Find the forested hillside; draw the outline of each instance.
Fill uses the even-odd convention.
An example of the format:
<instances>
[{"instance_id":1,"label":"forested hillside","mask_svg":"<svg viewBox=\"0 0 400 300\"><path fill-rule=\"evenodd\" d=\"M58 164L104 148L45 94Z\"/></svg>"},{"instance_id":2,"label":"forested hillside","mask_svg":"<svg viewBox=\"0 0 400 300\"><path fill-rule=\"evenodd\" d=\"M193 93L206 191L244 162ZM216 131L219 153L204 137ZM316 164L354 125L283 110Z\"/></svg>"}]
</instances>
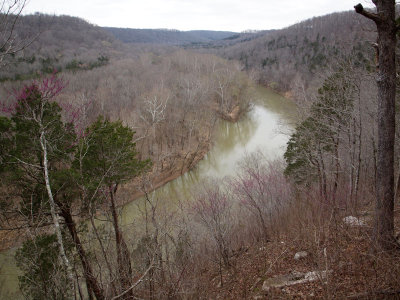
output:
<instances>
[{"instance_id":1,"label":"forested hillside","mask_svg":"<svg viewBox=\"0 0 400 300\"><path fill-rule=\"evenodd\" d=\"M37 14L21 17L15 30L15 38L26 43L24 50L4 56L0 70L0 234L0 297L5 299L108 300L125 299L367 299L396 298L400 293L399 239L400 211L398 201L384 207L391 212L379 220L380 198L376 196L382 189L378 182L383 173L382 119L399 116L393 104L386 114L382 111L385 84L376 84L390 78L384 73L376 76L384 59L375 53L376 25L352 11L311 18L283 29L236 33L231 32L156 30L101 28L78 18ZM192 171L216 142L216 127L231 138L222 144L222 154L232 165L234 159L223 148L244 150L235 168L221 167L233 171L218 178L205 171L203 179ZM264 149L248 154L249 134L255 134L272 144L276 136L265 136L258 124L272 119L278 126L270 131L285 131L285 149L277 149L270 157ZM391 123L395 150L388 154L395 162L385 168L391 172L390 189L398 191L391 201L400 196L399 123ZM286 119L274 106L290 106L297 114ZM381 220L390 222L386 241L379 240ZM171 194L154 190L179 176L171 185ZM256 86L256 82L289 96L293 103L268 89ZM263 98L258 90L268 90L273 102ZM216 159L210 155L210 165L216 165ZM395 25L393 4L391 22ZM241 124L241 118L253 121ZM389 94L394 96L394 83ZM238 136L231 136L234 127Z\"/></svg>"},{"instance_id":2,"label":"forested hillside","mask_svg":"<svg viewBox=\"0 0 400 300\"><path fill-rule=\"evenodd\" d=\"M203 156L210 145L213 127L218 117L229 118L233 109L238 108L236 117L247 109L251 84L245 74L241 72L238 64L232 64L223 59L211 54L198 54L166 46L123 45L103 29L78 18L65 16L57 17L39 14L23 17L17 30L19 38L27 38L28 32L38 32L31 45L7 61L5 67L1 69L3 76L1 90L4 99L10 99L9 91L21 85L24 79L36 79L47 74L58 73L67 84L63 94L59 96L59 102L77 108L85 106L85 114L79 121L86 125L94 121L99 114L115 120L120 119L134 128L138 136L137 143L141 157L151 158L154 162L152 177L158 177L156 184L160 183L171 176L176 176L190 168Z\"/></svg>"},{"instance_id":3,"label":"forested hillside","mask_svg":"<svg viewBox=\"0 0 400 300\"><path fill-rule=\"evenodd\" d=\"M98 298L125 290L133 280L131 267L126 268L134 250L129 237L129 251L118 228L118 265L108 264L116 252L105 250L100 255L89 243L84 234L77 235L80 220L91 218L97 241L102 245L98 230L94 218L99 214L113 213L115 229L119 226L118 207L191 170L211 147L215 125L220 118L235 121L247 111L251 97L252 83L238 65L211 54L200 54L169 47L124 45L102 29L77 18L37 15L22 17L16 31L21 40L38 33L27 48L5 60L1 89L1 143L8 146L1 153L1 188L3 192L1 217L3 233L1 237L3 247L12 246L29 239L17 254L18 265L27 275L20 283L21 292L33 296L58 299L72 294L69 261L73 260L70 249L85 269L79 281L86 280L90 292ZM37 287L27 282L42 269L29 266L38 246L46 248L52 265ZM52 232L48 224L56 224L58 216L63 219L69 242L66 250L61 250L61 265L57 263L58 247L64 243L62 236L42 235ZM93 273L94 261L106 259L107 271L103 281ZM111 188L113 210L105 201L104 188ZM44 161L41 157L46 157L46 177L37 166ZM54 193L42 194L46 185L60 190ZM26 215L27 202L38 206L29 213L32 219ZM23 161L30 161L31 170L25 174ZM99 152L102 143L108 143L108 153ZM138 259L135 269L145 265L145 261ZM59 277L54 272L66 265ZM120 282L109 285L116 275ZM15 226L28 229L15 232ZM16 161L19 167L7 168ZM91 165L95 168L91 171L85 168ZM139 251L138 256L144 256L144 252ZM20 132L23 127L29 131Z\"/></svg>"},{"instance_id":4,"label":"forested hillside","mask_svg":"<svg viewBox=\"0 0 400 300\"><path fill-rule=\"evenodd\" d=\"M3 62L4 66L0 71L0 81L34 78L39 74L48 74L55 71L67 70L90 69L107 64L109 58L123 47L113 36L101 28L90 24L83 20L75 17L65 16L55 16L40 14L21 16L19 21L15 29L16 39L24 42L27 46L13 57L9 57Z\"/></svg>"},{"instance_id":5,"label":"forested hillside","mask_svg":"<svg viewBox=\"0 0 400 300\"><path fill-rule=\"evenodd\" d=\"M178 45L193 44L204 43L217 40L225 39L235 35L235 32L223 31L215 31L199 30L185 31L161 29L140 29L122 28L104 27L105 31L109 32L119 40L125 43L144 43L157 44Z\"/></svg>"},{"instance_id":6,"label":"forested hillside","mask_svg":"<svg viewBox=\"0 0 400 300\"><path fill-rule=\"evenodd\" d=\"M223 43L219 42L207 45L207 51L211 51L230 59L235 59L240 61L245 69L254 74L255 78L261 83L283 92L292 91L301 87L307 89L311 86L315 89L321 84L323 76L329 73L329 68L338 60L349 55L354 56L358 63L369 67L374 53L371 43L376 42L376 36L368 21L353 12L342 12L314 18L304 21L280 30L249 34L247 37Z\"/></svg>"}]
</instances>

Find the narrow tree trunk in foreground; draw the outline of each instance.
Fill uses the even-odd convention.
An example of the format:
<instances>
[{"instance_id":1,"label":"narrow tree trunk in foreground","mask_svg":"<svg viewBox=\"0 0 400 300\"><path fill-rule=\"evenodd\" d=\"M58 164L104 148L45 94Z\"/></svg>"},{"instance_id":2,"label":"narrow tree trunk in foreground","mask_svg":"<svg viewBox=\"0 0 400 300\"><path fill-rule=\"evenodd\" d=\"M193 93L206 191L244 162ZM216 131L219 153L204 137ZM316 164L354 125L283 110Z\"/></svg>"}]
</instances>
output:
<instances>
[{"instance_id":1,"label":"narrow tree trunk in foreground","mask_svg":"<svg viewBox=\"0 0 400 300\"><path fill-rule=\"evenodd\" d=\"M46 188L49 200L51 214L54 226L58 244L59 248L60 256L66 269L68 277L71 287L71 291L73 291L73 287L74 279L71 265L67 256L66 255L60 226L58 218L58 214L56 212L55 208L55 204L51 188L48 169L47 147L47 143L46 138L43 131L40 136L40 142L42 150L43 158L43 162L44 176Z\"/></svg>"},{"instance_id":2,"label":"narrow tree trunk in foreground","mask_svg":"<svg viewBox=\"0 0 400 300\"><path fill-rule=\"evenodd\" d=\"M119 225L116 205L115 200L115 194L117 186L113 188L110 184L109 188L111 209L113 220L113 224L115 232L116 240L117 260L122 292L126 291L130 288L132 283L133 275L131 264L129 251L124 239L121 231ZM128 293L124 294L123 299L134 299L133 290L131 289Z\"/></svg>"},{"instance_id":3,"label":"narrow tree trunk in foreground","mask_svg":"<svg viewBox=\"0 0 400 300\"><path fill-rule=\"evenodd\" d=\"M64 219L69 231L80 259L83 269L84 274L89 291L90 290L93 292L97 300L104 300L105 298L104 293L96 279L86 253L77 232L76 225L72 217L71 213L69 209L62 209L61 212L62 216Z\"/></svg>"}]
</instances>

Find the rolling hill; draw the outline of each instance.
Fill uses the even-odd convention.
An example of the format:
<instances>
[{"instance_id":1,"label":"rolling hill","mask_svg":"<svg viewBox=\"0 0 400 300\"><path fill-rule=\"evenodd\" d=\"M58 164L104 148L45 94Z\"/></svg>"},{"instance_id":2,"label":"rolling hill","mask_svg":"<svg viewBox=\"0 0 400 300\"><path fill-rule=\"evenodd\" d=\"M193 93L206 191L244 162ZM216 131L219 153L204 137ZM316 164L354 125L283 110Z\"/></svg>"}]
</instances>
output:
<instances>
[{"instance_id":1,"label":"rolling hill","mask_svg":"<svg viewBox=\"0 0 400 300\"><path fill-rule=\"evenodd\" d=\"M110 33L119 40L125 43L145 43L156 44L179 45L203 43L228 38L236 34L235 32L223 31L194 30L192 31L182 31L166 29L138 29L126 28L104 27L105 30Z\"/></svg>"}]
</instances>

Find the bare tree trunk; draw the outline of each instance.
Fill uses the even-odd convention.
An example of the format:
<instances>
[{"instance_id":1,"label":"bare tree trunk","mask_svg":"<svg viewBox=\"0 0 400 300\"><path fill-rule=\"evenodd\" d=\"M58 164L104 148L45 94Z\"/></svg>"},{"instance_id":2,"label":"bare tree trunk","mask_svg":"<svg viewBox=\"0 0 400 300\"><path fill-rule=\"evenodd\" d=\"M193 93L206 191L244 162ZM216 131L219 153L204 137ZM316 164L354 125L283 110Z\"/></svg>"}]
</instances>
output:
<instances>
[{"instance_id":1,"label":"bare tree trunk","mask_svg":"<svg viewBox=\"0 0 400 300\"><path fill-rule=\"evenodd\" d=\"M323 183L321 169L318 159L316 163L318 174L318 178L319 190L319 194L321 201L323 198Z\"/></svg>"},{"instance_id":2,"label":"bare tree trunk","mask_svg":"<svg viewBox=\"0 0 400 300\"><path fill-rule=\"evenodd\" d=\"M110 185L109 188L111 209L114 229L116 237L116 242L117 258L118 268L122 290L123 292L129 289L132 283L133 275L131 264L129 251L124 239L121 231L119 227L118 217L117 212L114 196L117 188L117 184L114 188ZM124 295L122 299L134 299L133 291L132 289Z\"/></svg>"},{"instance_id":3,"label":"bare tree trunk","mask_svg":"<svg viewBox=\"0 0 400 300\"><path fill-rule=\"evenodd\" d=\"M334 142L335 155L334 160L335 158L335 163L336 167L335 174L334 184L332 192L332 202L335 207L336 207L336 194L339 182L339 172L340 168L339 153L339 141L340 125L339 127L335 143Z\"/></svg>"},{"instance_id":4,"label":"bare tree trunk","mask_svg":"<svg viewBox=\"0 0 400 300\"><path fill-rule=\"evenodd\" d=\"M349 154L350 161L349 180L349 193L350 205L354 204L353 203L354 185L354 151L355 153L354 146L354 142L355 138L352 139L352 134L354 137L354 127L353 130L353 134L351 131L351 127L349 127L347 131L348 140Z\"/></svg>"},{"instance_id":5,"label":"bare tree trunk","mask_svg":"<svg viewBox=\"0 0 400 300\"><path fill-rule=\"evenodd\" d=\"M359 180L360 182L360 173L362 161L362 155L361 157L362 151L362 123L361 104L361 98L359 94L358 98L359 116L359 121L358 144L358 157L356 173L355 192L355 198L358 203Z\"/></svg>"},{"instance_id":6,"label":"bare tree trunk","mask_svg":"<svg viewBox=\"0 0 400 300\"><path fill-rule=\"evenodd\" d=\"M400 172L399 173L396 180L395 185L395 200L399 200L400 198ZM398 169L400 170L400 168Z\"/></svg>"},{"instance_id":7,"label":"bare tree trunk","mask_svg":"<svg viewBox=\"0 0 400 300\"><path fill-rule=\"evenodd\" d=\"M84 299L83 295L79 282L79 278L76 268L74 268L76 280L77 288L80 300L83 300ZM89 298L89 300L93 300L91 299ZM76 299L76 296L75 297Z\"/></svg>"},{"instance_id":8,"label":"bare tree trunk","mask_svg":"<svg viewBox=\"0 0 400 300\"><path fill-rule=\"evenodd\" d=\"M107 256L103 243L101 239L94 221L94 218L93 213L90 213L90 219L92 227L98 241L103 255L110 275L110 284L112 288L113 293L116 294L117 294L117 290L114 281L113 274L112 270L111 265L107 257Z\"/></svg>"},{"instance_id":9,"label":"bare tree trunk","mask_svg":"<svg viewBox=\"0 0 400 300\"><path fill-rule=\"evenodd\" d=\"M377 152L376 143L374 138L375 134L372 138L373 154L374 170L374 181L375 185L374 187L374 191L376 191L377 181Z\"/></svg>"},{"instance_id":10,"label":"bare tree trunk","mask_svg":"<svg viewBox=\"0 0 400 300\"><path fill-rule=\"evenodd\" d=\"M321 181L321 185L322 191L321 189L322 196L325 202L327 201L327 185L326 170L324 161L322 153L321 147L322 146L318 145L318 153L320 160L320 165L321 169L320 170Z\"/></svg>"},{"instance_id":11,"label":"bare tree trunk","mask_svg":"<svg viewBox=\"0 0 400 300\"><path fill-rule=\"evenodd\" d=\"M393 248L394 236L394 191L393 187L394 181L394 151L395 129L395 88L396 84L395 53L396 38L395 11L395 0L377 1L378 12L386 16L386 21L378 23L379 71L377 83L378 83L379 106L378 107L378 160L376 200L376 213L374 229L374 239L380 247L387 250Z\"/></svg>"},{"instance_id":12,"label":"bare tree trunk","mask_svg":"<svg viewBox=\"0 0 400 300\"><path fill-rule=\"evenodd\" d=\"M93 296L93 292L89 282L86 280L86 285L88 297L88 300L92 300L94 299Z\"/></svg>"},{"instance_id":13,"label":"bare tree trunk","mask_svg":"<svg viewBox=\"0 0 400 300\"><path fill-rule=\"evenodd\" d=\"M76 225L72 217L70 210L67 208L61 208L61 214L65 221L81 261L89 293L91 290L94 294L97 300L105 300L104 292L101 288L95 277L91 266L86 253L79 237L76 229Z\"/></svg>"},{"instance_id":14,"label":"bare tree trunk","mask_svg":"<svg viewBox=\"0 0 400 300\"><path fill-rule=\"evenodd\" d=\"M40 142L43 153L43 162L44 176L46 188L49 199L50 209L55 231L57 237L57 241L59 248L60 256L66 268L68 277L70 281L71 290L73 290L74 277L72 272L72 268L68 258L66 255L60 226L57 213L55 209L55 204L51 188L49 177L48 168L47 147L47 143L45 135L42 130L40 137Z\"/></svg>"},{"instance_id":15,"label":"bare tree trunk","mask_svg":"<svg viewBox=\"0 0 400 300\"><path fill-rule=\"evenodd\" d=\"M376 199L374 230L374 245L383 250L389 250L395 248L394 229L394 151L395 129L395 110L396 76L395 53L396 39L395 0L372 0L378 10L375 14L364 10L362 5L358 4L355 8L356 12L374 21L377 27L378 35L378 62L379 66L377 79L379 103L378 106L378 137L377 170Z\"/></svg>"}]
</instances>

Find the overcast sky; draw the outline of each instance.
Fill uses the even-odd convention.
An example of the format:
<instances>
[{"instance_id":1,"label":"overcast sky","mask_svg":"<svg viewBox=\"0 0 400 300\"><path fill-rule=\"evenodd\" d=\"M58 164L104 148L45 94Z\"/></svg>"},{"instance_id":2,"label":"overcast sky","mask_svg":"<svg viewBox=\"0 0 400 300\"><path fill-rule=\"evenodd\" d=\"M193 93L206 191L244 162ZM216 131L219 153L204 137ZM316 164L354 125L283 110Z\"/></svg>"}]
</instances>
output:
<instances>
[{"instance_id":1,"label":"overcast sky","mask_svg":"<svg viewBox=\"0 0 400 300\"><path fill-rule=\"evenodd\" d=\"M24 12L25 14L37 12L60 15L62 14L80 17L96 25L103 26L137 28L165 28L183 30L192 30L199 29L216 30L241 31L251 29L279 29L309 18L339 11L352 10L354 5L360 2L360 0L29 0ZM365 6L371 1L361 0Z\"/></svg>"}]
</instances>

